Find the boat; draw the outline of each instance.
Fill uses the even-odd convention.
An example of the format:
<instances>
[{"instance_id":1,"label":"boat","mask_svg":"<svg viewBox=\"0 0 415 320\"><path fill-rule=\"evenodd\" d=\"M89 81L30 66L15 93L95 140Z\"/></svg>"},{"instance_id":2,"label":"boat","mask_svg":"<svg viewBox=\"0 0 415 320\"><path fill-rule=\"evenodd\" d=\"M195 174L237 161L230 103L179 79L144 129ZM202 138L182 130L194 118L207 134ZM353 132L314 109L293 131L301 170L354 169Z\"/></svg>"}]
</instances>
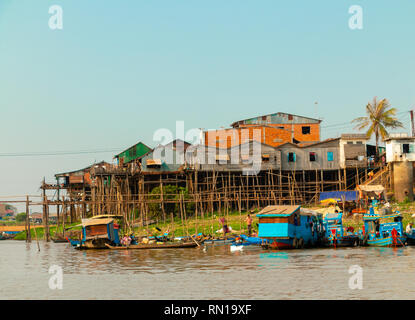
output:
<instances>
[{"instance_id":1,"label":"boat","mask_svg":"<svg viewBox=\"0 0 415 320\"><path fill-rule=\"evenodd\" d=\"M259 246L263 245L268 244L268 240L257 237L252 237L242 234L237 238L236 238L234 242L232 242L232 245L240 246L244 246L255 245Z\"/></svg>"},{"instance_id":2,"label":"boat","mask_svg":"<svg viewBox=\"0 0 415 320\"><path fill-rule=\"evenodd\" d=\"M359 235L352 232L345 232L343 227L342 220L343 212L339 212L337 213L328 213L324 218L323 222L325 233L324 245L330 247L351 247L359 245Z\"/></svg>"},{"instance_id":3,"label":"boat","mask_svg":"<svg viewBox=\"0 0 415 320\"><path fill-rule=\"evenodd\" d=\"M206 245L214 245L227 244L231 244L236 241L236 237L231 237L229 238L219 238L207 239L203 240L203 244Z\"/></svg>"},{"instance_id":4,"label":"boat","mask_svg":"<svg viewBox=\"0 0 415 320\"><path fill-rule=\"evenodd\" d=\"M406 238L406 244L409 245L415 245L415 231L414 233L413 229L411 233L408 233L404 232L404 234Z\"/></svg>"},{"instance_id":5,"label":"boat","mask_svg":"<svg viewBox=\"0 0 415 320\"><path fill-rule=\"evenodd\" d=\"M77 249L107 249L106 244L115 245L120 245L119 233L118 235L119 226L115 222L114 218L100 218L98 219L82 219L82 235L81 239L74 239L68 238L68 241Z\"/></svg>"},{"instance_id":6,"label":"boat","mask_svg":"<svg viewBox=\"0 0 415 320\"><path fill-rule=\"evenodd\" d=\"M65 237L61 234L56 234L55 232L55 235L50 239L55 243L64 243L68 242L67 238Z\"/></svg>"},{"instance_id":7,"label":"boat","mask_svg":"<svg viewBox=\"0 0 415 320\"><path fill-rule=\"evenodd\" d=\"M256 215L259 219L258 238L256 241L261 241L263 248L280 249L297 249L307 247L313 247L319 245L324 237L322 222L322 214L311 210L301 208L299 205L272 205L266 207ZM254 238L249 241L254 241Z\"/></svg>"},{"instance_id":8,"label":"boat","mask_svg":"<svg viewBox=\"0 0 415 320\"><path fill-rule=\"evenodd\" d=\"M399 212L393 213L395 214L383 215L375 214L372 206L369 213L363 216L364 228L360 235L360 239L363 245L386 247L396 247L405 246L406 238L403 232L402 217Z\"/></svg>"},{"instance_id":9,"label":"boat","mask_svg":"<svg viewBox=\"0 0 415 320\"><path fill-rule=\"evenodd\" d=\"M181 243L161 243L145 244L141 244L125 246L116 246L105 243L106 247L112 250L128 250L149 249L162 249L183 248L193 248L198 246L199 244L196 242L183 242Z\"/></svg>"},{"instance_id":10,"label":"boat","mask_svg":"<svg viewBox=\"0 0 415 320\"><path fill-rule=\"evenodd\" d=\"M16 236L17 232L2 232L0 235L0 240L7 240L12 239Z\"/></svg>"}]
</instances>

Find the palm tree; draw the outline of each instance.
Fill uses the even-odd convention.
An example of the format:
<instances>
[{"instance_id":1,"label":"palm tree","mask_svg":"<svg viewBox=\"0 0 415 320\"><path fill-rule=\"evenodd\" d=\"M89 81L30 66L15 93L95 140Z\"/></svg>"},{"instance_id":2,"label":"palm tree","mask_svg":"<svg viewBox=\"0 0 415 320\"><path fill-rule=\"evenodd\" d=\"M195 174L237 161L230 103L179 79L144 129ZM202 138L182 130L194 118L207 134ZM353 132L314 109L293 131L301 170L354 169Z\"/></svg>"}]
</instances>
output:
<instances>
[{"instance_id":1,"label":"palm tree","mask_svg":"<svg viewBox=\"0 0 415 320\"><path fill-rule=\"evenodd\" d=\"M369 102L366 107L366 112L367 116L354 119L351 123L357 123L355 129L362 130L368 127L368 129L366 133L368 138L371 138L373 134L375 134L376 144L376 159L379 155L378 146L379 142L379 138L385 139L388 135L387 128L403 128L403 124L395 118L396 112L396 108L391 108L388 99L383 99L380 101L378 101L376 96L371 103Z\"/></svg>"}]
</instances>

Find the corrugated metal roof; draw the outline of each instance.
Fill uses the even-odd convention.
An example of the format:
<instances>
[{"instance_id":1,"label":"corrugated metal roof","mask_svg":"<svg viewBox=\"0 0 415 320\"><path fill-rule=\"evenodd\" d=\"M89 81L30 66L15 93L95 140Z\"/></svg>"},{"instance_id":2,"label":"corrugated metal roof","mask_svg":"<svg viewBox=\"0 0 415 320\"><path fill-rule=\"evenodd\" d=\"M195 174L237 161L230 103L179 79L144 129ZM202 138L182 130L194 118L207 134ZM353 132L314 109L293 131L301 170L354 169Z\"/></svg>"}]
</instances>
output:
<instances>
[{"instance_id":1,"label":"corrugated metal roof","mask_svg":"<svg viewBox=\"0 0 415 320\"><path fill-rule=\"evenodd\" d=\"M265 208L259 212L256 216L258 217L265 216L272 216L276 215L283 216L288 216L292 214L297 211L300 207L299 205L270 205Z\"/></svg>"},{"instance_id":2,"label":"corrugated metal roof","mask_svg":"<svg viewBox=\"0 0 415 320\"><path fill-rule=\"evenodd\" d=\"M249 118L237 121L231 124L231 127L236 127L242 124L270 124L268 123L276 124L297 123L301 124L312 123L319 124L323 120L312 118L291 114L280 112L276 113Z\"/></svg>"}]
</instances>

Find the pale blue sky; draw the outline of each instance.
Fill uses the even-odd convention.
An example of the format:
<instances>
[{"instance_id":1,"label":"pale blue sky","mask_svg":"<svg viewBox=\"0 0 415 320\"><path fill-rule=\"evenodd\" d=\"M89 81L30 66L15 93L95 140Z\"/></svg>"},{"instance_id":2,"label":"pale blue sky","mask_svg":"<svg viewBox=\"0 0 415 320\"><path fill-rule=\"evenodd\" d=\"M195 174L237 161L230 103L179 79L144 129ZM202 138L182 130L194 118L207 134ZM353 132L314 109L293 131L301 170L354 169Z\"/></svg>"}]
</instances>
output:
<instances>
[{"instance_id":1,"label":"pale blue sky","mask_svg":"<svg viewBox=\"0 0 415 320\"><path fill-rule=\"evenodd\" d=\"M333 137L342 132L351 132L352 125L340 125L362 115L365 104L375 96L388 98L400 112L409 110L415 103L414 77L415 61L414 57L415 1L343 0L286 1L268 0L251 1L231 0L198 1L194 0L118 0L0 0L0 105L1 127L0 154L32 152L123 149L141 140L151 146L154 130L164 127L174 129L176 120L183 120L187 129L196 127L217 128L248 117L282 111L323 119L322 128L323 138ZM43 175L50 180L54 173L83 167L95 161L105 160L110 161L114 152L92 154L28 157L0 157L0 195L36 194ZM349 30L349 7L355 4L363 6L364 30ZM49 30L49 7L55 3L63 7L63 30ZM409 125L409 113L400 113L399 118Z\"/></svg>"}]
</instances>

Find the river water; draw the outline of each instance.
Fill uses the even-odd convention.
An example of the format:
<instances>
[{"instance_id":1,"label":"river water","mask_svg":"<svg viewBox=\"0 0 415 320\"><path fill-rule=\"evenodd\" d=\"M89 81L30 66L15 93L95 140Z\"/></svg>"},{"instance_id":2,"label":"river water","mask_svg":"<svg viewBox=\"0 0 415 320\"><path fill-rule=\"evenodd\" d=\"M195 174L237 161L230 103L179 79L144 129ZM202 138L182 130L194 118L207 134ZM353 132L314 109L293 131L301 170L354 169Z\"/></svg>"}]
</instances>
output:
<instances>
[{"instance_id":1,"label":"river water","mask_svg":"<svg viewBox=\"0 0 415 320\"><path fill-rule=\"evenodd\" d=\"M205 248L115 251L103 250L77 251L65 243L60 244L40 242L40 253L35 242L28 244L19 241L8 240L0 242L0 299L212 299L415 299L415 247L397 248L359 248L317 249L282 251L267 251L257 247L246 247L241 251L231 252L230 247L226 245ZM363 272L362 281L363 289L349 289L349 279L354 275L349 273L349 268L354 265L360 266ZM49 273L49 268L54 265L61 267L63 272L62 281L62 289L49 289L49 279L55 275Z\"/></svg>"}]
</instances>

